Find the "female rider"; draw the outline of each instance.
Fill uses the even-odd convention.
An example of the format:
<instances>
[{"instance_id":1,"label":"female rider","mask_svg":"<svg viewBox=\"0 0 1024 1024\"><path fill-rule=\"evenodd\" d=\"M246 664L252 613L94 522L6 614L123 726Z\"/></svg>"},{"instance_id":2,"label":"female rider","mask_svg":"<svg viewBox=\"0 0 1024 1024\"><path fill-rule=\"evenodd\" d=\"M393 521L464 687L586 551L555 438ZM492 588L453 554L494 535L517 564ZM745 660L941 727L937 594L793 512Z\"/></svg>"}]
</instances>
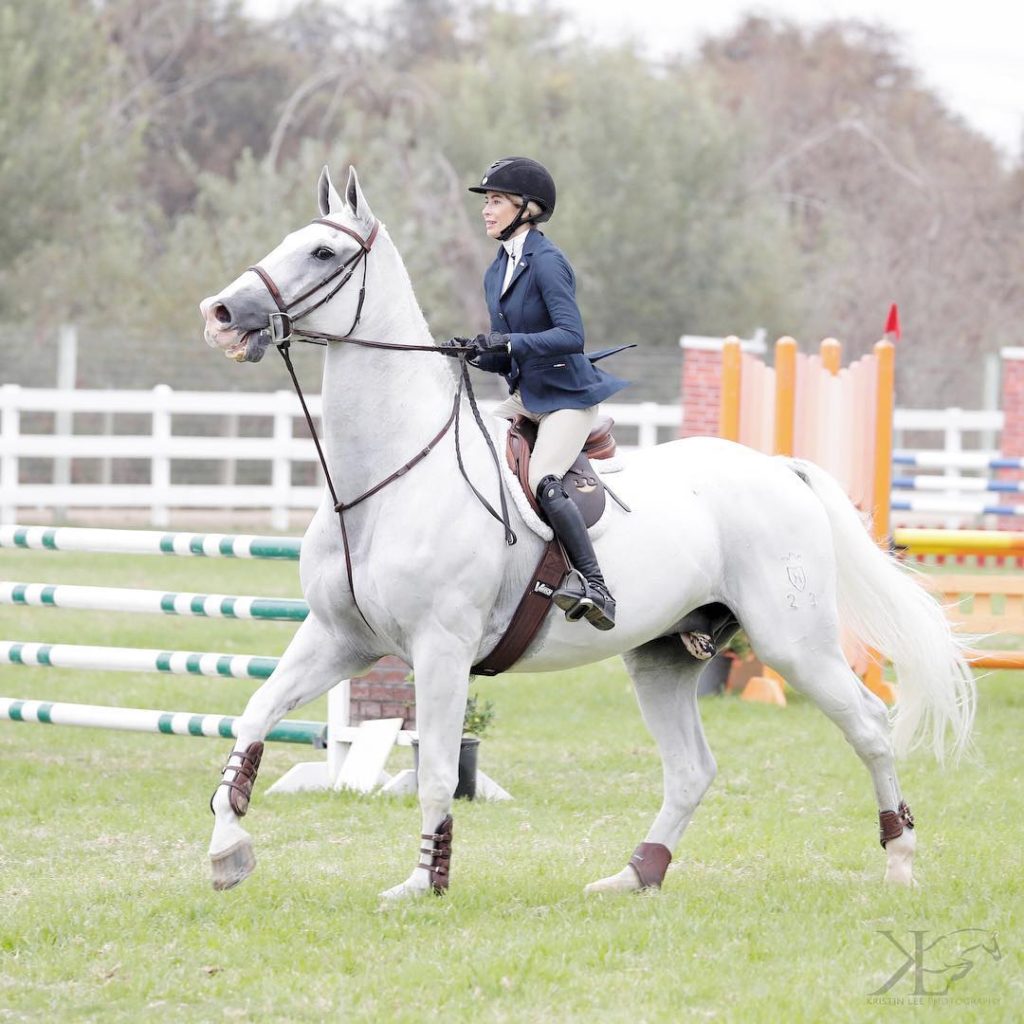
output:
<instances>
[{"instance_id":1,"label":"female rider","mask_svg":"<svg viewBox=\"0 0 1024 1024\"><path fill-rule=\"evenodd\" d=\"M584 353L584 329L575 297L575 276L566 256L535 227L551 218L557 195L551 174L538 162L524 157L507 157L492 163L472 192L484 195L483 216L487 235L502 243L495 260L484 274L484 289L492 330L473 339L451 338L452 343L472 345L478 351L469 359L479 368L504 375L511 395L495 412L503 417L525 416L539 425L530 467L530 486L576 572L567 578L552 597L571 622L583 617L604 631L615 625L615 603L602 574L581 514L564 489L562 477L576 459L598 418L598 404L628 384L597 368ZM693 631L681 635L687 650L702 661L716 652L709 633Z\"/></svg>"},{"instance_id":2,"label":"female rider","mask_svg":"<svg viewBox=\"0 0 1024 1024\"><path fill-rule=\"evenodd\" d=\"M584 330L575 298L575 278L567 258L534 226L548 220L554 211L556 195L552 177L540 163L520 156L497 160L470 191L484 195L483 217L488 236L502 242L496 258L484 275L484 288L491 321L491 334L453 341L477 347L470 361L482 369L504 375L511 395L496 411L500 417L525 416L539 425L530 467L530 486L577 573L569 576L552 598L571 621L583 617L604 631L614 627L615 604L603 577L581 514L564 489L561 479L575 460L597 420L599 402L625 387L626 383L596 368L584 353Z\"/></svg>"}]
</instances>

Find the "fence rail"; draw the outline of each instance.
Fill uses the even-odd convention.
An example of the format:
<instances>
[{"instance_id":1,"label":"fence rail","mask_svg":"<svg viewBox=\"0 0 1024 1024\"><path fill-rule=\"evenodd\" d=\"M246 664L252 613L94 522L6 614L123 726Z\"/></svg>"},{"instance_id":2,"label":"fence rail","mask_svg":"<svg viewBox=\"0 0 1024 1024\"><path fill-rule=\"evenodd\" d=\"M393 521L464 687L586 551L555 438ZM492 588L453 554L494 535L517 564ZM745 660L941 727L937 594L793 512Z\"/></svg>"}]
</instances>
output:
<instances>
[{"instance_id":1,"label":"fence rail","mask_svg":"<svg viewBox=\"0 0 1024 1024\"><path fill-rule=\"evenodd\" d=\"M0 523L17 521L20 510L75 508L147 509L151 526L167 527L171 509L269 510L272 529L288 529L290 511L315 509L322 495L322 480L312 440L308 437L297 398L290 391L256 392L177 391L163 384L149 390L90 390L38 389L9 384L0 386ZM896 409L894 425L899 482L894 509L907 508L906 490L928 490L928 512L941 516L943 497L958 525L988 512L988 507L963 498L985 488L978 482L995 470L1019 469L1018 460L1001 459L995 445L1004 420L1001 411ZM602 410L615 419L622 449L647 447L676 436L683 416L680 405L605 403ZM200 436L186 432L202 416L215 425ZM114 432L116 417L132 417L132 433ZM935 442L916 449L900 447L907 436ZM131 480L115 483L114 465L132 470ZM320 395L307 396L313 417L321 415Z\"/></svg>"},{"instance_id":2,"label":"fence rail","mask_svg":"<svg viewBox=\"0 0 1024 1024\"><path fill-rule=\"evenodd\" d=\"M163 384L148 391L35 389L5 384L0 390L0 521L16 521L19 510L38 508L149 508L151 525L167 526L172 508L224 509L270 509L272 528L287 529L290 510L314 510L322 497L322 481L313 442L305 433L302 410L294 394L283 390L271 393L176 391ZM647 447L676 434L681 420L681 407L645 403L604 405L625 434L632 428L635 444L623 447ZM200 436L174 431L183 417L219 417L221 430ZM147 433L112 433L114 415L144 416L150 426ZM105 430L97 433L71 433L74 414L101 414ZM135 459L137 480L121 483L112 482L111 462ZM215 483L186 479L197 463L219 463L222 468ZM238 482L236 468L242 462L262 464L263 482ZM241 417L264 421L265 436L237 436ZM85 479L84 460L100 462L100 481ZM307 396L312 416L321 416L320 395ZM49 413L38 422L28 430L27 415ZM52 461L53 469L40 468L40 460ZM484 401L480 405L487 410L497 403Z\"/></svg>"}]
</instances>

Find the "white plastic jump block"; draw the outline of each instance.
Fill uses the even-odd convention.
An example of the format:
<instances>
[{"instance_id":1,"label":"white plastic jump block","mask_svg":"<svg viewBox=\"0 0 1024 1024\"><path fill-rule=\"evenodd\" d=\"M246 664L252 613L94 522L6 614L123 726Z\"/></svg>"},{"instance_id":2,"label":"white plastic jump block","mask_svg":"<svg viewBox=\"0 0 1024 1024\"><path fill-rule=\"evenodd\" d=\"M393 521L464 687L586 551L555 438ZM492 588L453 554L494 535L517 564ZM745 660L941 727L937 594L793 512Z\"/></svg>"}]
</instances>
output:
<instances>
[{"instance_id":1,"label":"white plastic jump block","mask_svg":"<svg viewBox=\"0 0 1024 1024\"><path fill-rule=\"evenodd\" d=\"M337 790L347 789L367 793L390 781L390 776L383 769L401 732L402 718L364 721L358 728L346 727L344 732L352 734L344 739L334 741L347 747L335 771L331 760L301 763L292 768L267 791L273 793Z\"/></svg>"},{"instance_id":2,"label":"white plastic jump block","mask_svg":"<svg viewBox=\"0 0 1024 1024\"><path fill-rule=\"evenodd\" d=\"M403 722L401 718L363 721L358 730L358 734L342 764L333 788L337 790L348 789L366 793L371 792L378 784L388 758L395 744Z\"/></svg>"},{"instance_id":3,"label":"white plastic jump block","mask_svg":"<svg viewBox=\"0 0 1024 1024\"><path fill-rule=\"evenodd\" d=\"M380 793L391 795L415 795L417 791L417 776L414 769L405 769L397 774L381 788ZM501 800L508 800L513 798L506 790L484 773L478 770L476 777L476 799Z\"/></svg>"},{"instance_id":4,"label":"white plastic jump block","mask_svg":"<svg viewBox=\"0 0 1024 1024\"><path fill-rule=\"evenodd\" d=\"M411 746L417 733L401 729L402 719L386 719L362 722L357 728L348 724L350 689L349 680L343 680L328 692L327 756L324 761L302 763L294 766L268 789L267 793L321 792L346 789L367 793L377 791L391 795L414 795L417 791L416 772L412 769L401 770L393 778L384 769L394 745ZM511 799L510 794L485 774L477 771L477 798L498 800Z\"/></svg>"}]
</instances>

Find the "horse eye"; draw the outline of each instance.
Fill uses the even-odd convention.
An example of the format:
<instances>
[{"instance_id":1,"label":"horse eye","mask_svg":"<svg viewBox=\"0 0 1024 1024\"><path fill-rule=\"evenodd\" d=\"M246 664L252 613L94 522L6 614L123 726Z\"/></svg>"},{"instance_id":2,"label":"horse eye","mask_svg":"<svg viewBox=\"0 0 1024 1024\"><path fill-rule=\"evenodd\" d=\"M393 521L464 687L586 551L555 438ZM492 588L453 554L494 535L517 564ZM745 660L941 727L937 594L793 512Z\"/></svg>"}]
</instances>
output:
<instances>
[{"instance_id":1,"label":"horse eye","mask_svg":"<svg viewBox=\"0 0 1024 1024\"><path fill-rule=\"evenodd\" d=\"M324 261L332 259L335 255L334 251L327 247L322 246L315 250L312 255L319 260Z\"/></svg>"}]
</instances>

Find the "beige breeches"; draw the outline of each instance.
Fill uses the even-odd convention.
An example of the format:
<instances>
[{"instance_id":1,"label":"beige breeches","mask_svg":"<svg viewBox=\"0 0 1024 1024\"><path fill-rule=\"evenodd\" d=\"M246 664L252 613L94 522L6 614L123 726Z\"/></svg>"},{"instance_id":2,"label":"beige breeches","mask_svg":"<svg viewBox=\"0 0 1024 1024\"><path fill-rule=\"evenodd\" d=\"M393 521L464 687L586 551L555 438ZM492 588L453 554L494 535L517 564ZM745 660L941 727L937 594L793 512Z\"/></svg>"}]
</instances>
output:
<instances>
[{"instance_id":1,"label":"beige breeches","mask_svg":"<svg viewBox=\"0 0 1024 1024\"><path fill-rule=\"evenodd\" d=\"M598 418L598 406L582 409L560 409L551 413L539 414L526 410L517 391L495 409L495 414L508 419L520 415L538 423L538 436L530 462L529 477L531 490L535 493L540 482L547 475L554 475L561 478L571 466L581 451Z\"/></svg>"}]
</instances>

